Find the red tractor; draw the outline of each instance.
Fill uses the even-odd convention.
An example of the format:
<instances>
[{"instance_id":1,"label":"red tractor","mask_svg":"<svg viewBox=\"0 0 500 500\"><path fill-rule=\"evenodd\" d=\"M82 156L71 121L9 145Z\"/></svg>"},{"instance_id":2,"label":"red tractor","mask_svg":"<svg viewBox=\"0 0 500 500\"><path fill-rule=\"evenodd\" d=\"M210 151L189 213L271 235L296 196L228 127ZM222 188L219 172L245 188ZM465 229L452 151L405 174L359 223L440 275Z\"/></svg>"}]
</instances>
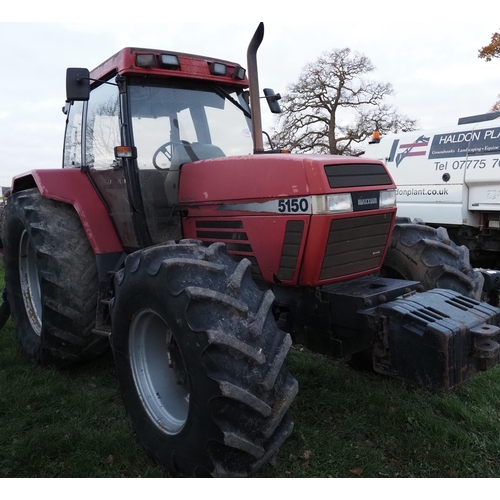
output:
<instances>
[{"instance_id":1,"label":"red tractor","mask_svg":"<svg viewBox=\"0 0 500 500\"><path fill-rule=\"evenodd\" d=\"M395 184L381 161L327 155L293 155L263 147L256 63L256 53L264 35L260 24L248 49L249 79L241 65L217 59L165 51L126 47L91 72L82 68L68 69L63 169L35 170L15 178L5 212L4 247L6 282L16 334L24 355L33 363L66 366L95 358L111 344L121 393L134 430L146 450L175 476L247 476L272 458L293 429L289 409L299 386L284 364L292 339L334 357L368 353L373 369L433 388L452 389L473 374L498 363L500 310L479 301L483 279L469 267L466 250L452 245L445 233L406 222L397 225L392 239L396 219ZM273 111L277 111L279 96L267 88L264 93ZM425 292L414 276L421 276L439 289ZM383 265L388 251L393 265Z\"/></svg>"}]
</instances>

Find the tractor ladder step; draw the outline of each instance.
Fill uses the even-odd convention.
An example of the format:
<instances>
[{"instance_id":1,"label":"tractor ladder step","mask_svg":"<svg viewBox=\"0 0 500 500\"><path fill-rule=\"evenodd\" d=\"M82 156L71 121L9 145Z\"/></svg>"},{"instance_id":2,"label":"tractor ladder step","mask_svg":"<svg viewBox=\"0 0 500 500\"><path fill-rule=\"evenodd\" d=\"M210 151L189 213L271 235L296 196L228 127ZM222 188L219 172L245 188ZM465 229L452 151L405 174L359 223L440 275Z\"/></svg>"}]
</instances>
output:
<instances>
[{"instance_id":1,"label":"tractor ladder step","mask_svg":"<svg viewBox=\"0 0 500 500\"><path fill-rule=\"evenodd\" d=\"M110 337L112 333L111 328L111 327L107 325L104 325L97 328L94 328L92 331L93 334L99 335L107 337Z\"/></svg>"},{"instance_id":2,"label":"tractor ladder step","mask_svg":"<svg viewBox=\"0 0 500 500\"><path fill-rule=\"evenodd\" d=\"M96 327L92 331L93 334L99 335L107 337L110 337L112 333L110 324L106 324L106 315L102 310L101 306L100 311L97 316ZM101 299L99 304L105 306L106 311L109 306L111 302L111 299Z\"/></svg>"}]
</instances>

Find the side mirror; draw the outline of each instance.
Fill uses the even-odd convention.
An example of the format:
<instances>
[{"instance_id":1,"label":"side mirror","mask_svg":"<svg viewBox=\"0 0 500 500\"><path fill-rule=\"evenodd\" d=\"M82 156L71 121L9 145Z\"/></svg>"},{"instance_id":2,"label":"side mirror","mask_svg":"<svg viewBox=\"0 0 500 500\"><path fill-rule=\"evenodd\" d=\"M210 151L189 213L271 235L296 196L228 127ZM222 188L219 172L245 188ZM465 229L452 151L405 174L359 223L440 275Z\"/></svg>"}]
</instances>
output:
<instances>
[{"instance_id":1,"label":"side mirror","mask_svg":"<svg viewBox=\"0 0 500 500\"><path fill-rule=\"evenodd\" d=\"M85 101L89 100L90 90L90 76L88 68L68 68L66 75L66 95L67 101Z\"/></svg>"},{"instance_id":2,"label":"side mirror","mask_svg":"<svg viewBox=\"0 0 500 500\"><path fill-rule=\"evenodd\" d=\"M271 112L276 114L281 113L281 109L279 104L278 102L281 98L281 97L280 93L276 94L273 89L267 88L263 90Z\"/></svg>"}]
</instances>

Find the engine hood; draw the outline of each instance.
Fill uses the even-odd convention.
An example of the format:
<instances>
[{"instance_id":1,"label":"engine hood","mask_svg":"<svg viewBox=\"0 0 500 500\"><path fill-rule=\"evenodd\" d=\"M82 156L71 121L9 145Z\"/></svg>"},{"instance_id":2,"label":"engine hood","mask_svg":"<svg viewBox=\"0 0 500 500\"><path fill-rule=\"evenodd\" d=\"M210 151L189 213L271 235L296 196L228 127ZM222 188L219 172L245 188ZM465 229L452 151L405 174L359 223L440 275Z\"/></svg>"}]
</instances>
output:
<instances>
[{"instance_id":1,"label":"engine hood","mask_svg":"<svg viewBox=\"0 0 500 500\"><path fill-rule=\"evenodd\" d=\"M343 156L276 154L262 154L245 156L210 159L186 164L182 167L179 191L179 204L194 204L234 202L246 200L264 201L268 199L306 196L350 190L354 187L360 190L367 190L381 185L385 188L395 187L382 162ZM368 182L366 175L360 175L359 167L373 175ZM353 179L345 180L348 176Z\"/></svg>"}]
</instances>

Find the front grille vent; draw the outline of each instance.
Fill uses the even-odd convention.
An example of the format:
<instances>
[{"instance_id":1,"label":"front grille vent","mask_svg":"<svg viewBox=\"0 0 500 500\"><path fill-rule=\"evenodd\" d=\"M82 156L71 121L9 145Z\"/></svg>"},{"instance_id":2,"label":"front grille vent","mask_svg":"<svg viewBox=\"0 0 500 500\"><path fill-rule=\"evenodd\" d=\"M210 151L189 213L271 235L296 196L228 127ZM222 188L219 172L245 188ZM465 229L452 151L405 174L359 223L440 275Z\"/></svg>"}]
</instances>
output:
<instances>
[{"instance_id":1,"label":"front grille vent","mask_svg":"<svg viewBox=\"0 0 500 500\"><path fill-rule=\"evenodd\" d=\"M330 227L329 236L320 274L320 280L331 279L372 270L380 266L391 227L392 219L392 214L387 213L361 217L356 217L332 220Z\"/></svg>"},{"instance_id":2,"label":"front grille vent","mask_svg":"<svg viewBox=\"0 0 500 500\"><path fill-rule=\"evenodd\" d=\"M240 221L218 221L208 220L206 221L196 221L196 237L204 242L209 244L215 241L224 242L228 251L247 252L252 252L252 248L250 244L246 243L237 243L234 241L249 241L246 232L239 230L243 228L243 223Z\"/></svg>"},{"instance_id":3,"label":"front grille vent","mask_svg":"<svg viewBox=\"0 0 500 500\"><path fill-rule=\"evenodd\" d=\"M288 221L287 223L279 270L277 276L279 280L292 280L297 266L298 255L299 255L304 227L304 221L298 220L300 221Z\"/></svg>"},{"instance_id":4,"label":"front grille vent","mask_svg":"<svg viewBox=\"0 0 500 500\"><path fill-rule=\"evenodd\" d=\"M329 165L325 166L325 172L327 176L330 188L351 188L356 187L379 186L391 185L392 183L390 178L386 171L385 167L381 164L376 163L372 164L357 163L342 165Z\"/></svg>"}]
</instances>

